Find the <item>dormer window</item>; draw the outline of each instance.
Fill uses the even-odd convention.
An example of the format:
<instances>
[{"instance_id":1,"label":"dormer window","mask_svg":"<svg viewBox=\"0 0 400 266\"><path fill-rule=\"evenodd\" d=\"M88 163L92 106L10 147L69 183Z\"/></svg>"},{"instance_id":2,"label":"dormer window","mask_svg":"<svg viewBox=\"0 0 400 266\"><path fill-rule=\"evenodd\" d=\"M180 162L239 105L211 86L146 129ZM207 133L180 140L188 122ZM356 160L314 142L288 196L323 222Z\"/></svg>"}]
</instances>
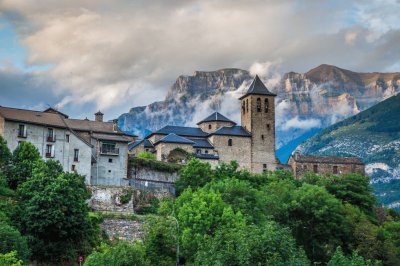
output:
<instances>
[{"instance_id":1,"label":"dormer window","mask_svg":"<svg viewBox=\"0 0 400 266\"><path fill-rule=\"evenodd\" d=\"M210 124L208 125L208 129L212 130L210 129L212 129L212 125Z\"/></svg>"},{"instance_id":2,"label":"dormer window","mask_svg":"<svg viewBox=\"0 0 400 266\"><path fill-rule=\"evenodd\" d=\"M257 98L257 112L261 112L261 99L259 98Z\"/></svg>"},{"instance_id":3,"label":"dormer window","mask_svg":"<svg viewBox=\"0 0 400 266\"><path fill-rule=\"evenodd\" d=\"M269 102L267 97L264 101L265 102L264 105L264 109L265 113L268 113L269 109Z\"/></svg>"}]
</instances>

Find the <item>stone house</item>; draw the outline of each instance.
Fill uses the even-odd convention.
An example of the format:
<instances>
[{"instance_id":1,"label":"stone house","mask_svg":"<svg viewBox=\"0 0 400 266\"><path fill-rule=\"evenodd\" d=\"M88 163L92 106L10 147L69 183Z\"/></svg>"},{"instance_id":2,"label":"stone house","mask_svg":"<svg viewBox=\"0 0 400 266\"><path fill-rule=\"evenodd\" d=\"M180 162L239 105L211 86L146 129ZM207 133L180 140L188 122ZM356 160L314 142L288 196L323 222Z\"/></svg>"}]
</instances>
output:
<instances>
[{"instance_id":1,"label":"stone house","mask_svg":"<svg viewBox=\"0 0 400 266\"><path fill-rule=\"evenodd\" d=\"M130 154L136 154L147 146L149 151L152 151L157 154L157 160L167 161L169 153L175 149L179 148L191 153L201 160L209 162L215 167L220 162L229 162L233 160L237 161L240 167L255 173L259 173L268 170L275 170L279 163L275 156L275 99L276 95L270 92L257 75L245 94L239 99L241 102L241 125L236 125L236 123L216 111L201 121L197 123L198 127L166 126L152 133L146 137L144 141L138 142L130 146ZM153 146L154 150L149 148Z\"/></svg>"},{"instance_id":2,"label":"stone house","mask_svg":"<svg viewBox=\"0 0 400 266\"><path fill-rule=\"evenodd\" d=\"M363 162L357 157L350 157L328 156L311 156L301 155L296 151L289 159L288 163L291 167L295 178L299 178L300 177L307 172L311 172L319 174L329 174L334 175L339 174L354 173L365 174L365 166Z\"/></svg>"},{"instance_id":3,"label":"stone house","mask_svg":"<svg viewBox=\"0 0 400 266\"><path fill-rule=\"evenodd\" d=\"M4 107L0 107L0 133L5 139L11 151L15 150L19 144L24 141L29 141L38 149L43 159L47 160L51 159L59 161L63 167L64 171L76 172L84 176L86 184L101 184L120 185L127 176L128 143L135 139L135 136L128 135L119 130L117 125L117 121L109 122L103 122L103 114L100 112L96 113L95 121L72 119L66 115L52 108L42 111L36 111Z\"/></svg>"}]
</instances>

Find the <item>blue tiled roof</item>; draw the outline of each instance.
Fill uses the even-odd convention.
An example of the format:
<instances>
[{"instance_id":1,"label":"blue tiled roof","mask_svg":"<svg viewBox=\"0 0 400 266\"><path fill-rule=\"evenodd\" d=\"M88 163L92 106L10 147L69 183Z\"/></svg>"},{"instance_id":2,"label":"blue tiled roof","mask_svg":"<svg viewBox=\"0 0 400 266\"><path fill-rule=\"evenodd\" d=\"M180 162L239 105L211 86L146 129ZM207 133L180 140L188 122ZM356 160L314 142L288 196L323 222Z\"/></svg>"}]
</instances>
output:
<instances>
[{"instance_id":1,"label":"blue tiled roof","mask_svg":"<svg viewBox=\"0 0 400 266\"><path fill-rule=\"evenodd\" d=\"M234 136L251 137L251 134L245 130L242 126L235 126L231 127L222 127L211 133L210 135L223 135Z\"/></svg>"},{"instance_id":2,"label":"blue tiled roof","mask_svg":"<svg viewBox=\"0 0 400 266\"><path fill-rule=\"evenodd\" d=\"M170 134L162 138L153 145L157 145L159 143L171 143L188 144L194 144L195 142L186 138L179 136L173 133Z\"/></svg>"},{"instance_id":3,"label":"blue tiled roof","mask_svg":"<svg viewBox=\"0 0 400 266\"><path fill-rule=\"evenodd\" d=\"M218 112L215 112L209 116L196 124L198 125L205 122L211 122L216 121L227 122L234 123L232 124L236 125L236 123L232 121Z\"/></svg>"},{"instance_id":4,"label":"blue tiled roof","mask_svg":"<svg viewBox=\"0 0 400 266\"><path fill-rule=\"evenodd\" d=\"M128 149L130 150L134 148L139 145L142 141L138 140L136 141L135 141L132 143L128 144Z\"/></svg>"},{"instance_id":5,"label":"blue tiled roof","mask_svg":"<svg viewBox=\"0 0 400 266\"><path fill-rule=\"evenodd\" d=\"M277 95L271 92L270 92L258 76L257 74L256 76L249 87L249 88L246 93L246 94L239 98L241 99L247 96L252 94L259 95L275 96Z\"/></svg>"},{"instance_id":6,"label":"blue tiled roof","mask_svg":"<svg viewBox=\"0 0 400 266\"><path fill-rule=\"evenodd\" d=\"M195 156L200 159L204 159L217 160L219 159L219 156L214 154L202 154L196 153Z\"/></svg>"},{"instance_id":7,"label":"blue tiled roof","mask_svg":"<svg viewBox=\"0 0 400 266\"><path fill-rule=\"evenodd\" d=\"M130 150L136 147L142 143L144 142L144 148L154 148L153 144L148 140L146 139L142 140L138 140L134 142L129 144L128 147L129 151Z\"/></svg>"},{"instance_id":8,"label":"blue tiled roof","mask_svg":"<svg viewBox=\"0 0 400 266\"><path fill-rule=\"evenodd\" d=\"M214 148L207 139L195 139L191 138L190 140L194 141L193 147L196 148L203 148L212 149Z\"/></svg>"},{"instance_id":9,"label":"blue tiled roof","mask_svg":"<svg viewBox=\"0 0 400 266\"><path fill-rule=\"evenodd\" d=\"M146 138L148 138L155 134L160 134L167 135L171 133L173 133L177 135L191 137L207 137L208 134L200 129L200 128L176 126L169 126L169 125L164 127L159 130L154 132Z\"/></svg>"}]
</instances>

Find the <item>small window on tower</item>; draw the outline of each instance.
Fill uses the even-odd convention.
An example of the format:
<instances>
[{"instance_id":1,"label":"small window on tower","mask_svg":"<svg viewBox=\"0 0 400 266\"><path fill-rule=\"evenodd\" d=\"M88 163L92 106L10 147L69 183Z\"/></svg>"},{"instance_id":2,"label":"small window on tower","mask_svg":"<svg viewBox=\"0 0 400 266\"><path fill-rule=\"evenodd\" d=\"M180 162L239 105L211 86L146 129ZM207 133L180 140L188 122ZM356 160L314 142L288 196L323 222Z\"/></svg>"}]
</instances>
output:
<instances>
[{"instance_id":1,"label":"small window on tower","mask_svg":"<svg viewBox=\"0 0 400 266\"><path fill-rule=\"evenodd\" d=\"M242 113L245 114L245 103L243 100L242 107Z\"/></svg>"},{"instance_id":2,"label":"small window on tower","mask_svg":"<svg viewBox=\"0 0 400 266\"><path fill-rule=\"evenodd\" d=\"M228 146L232 146L233 144L232 139L229 139L228 142Z\"/></svg>"},{"instance_id":3,"label":"small window on tower","mask_svg":"<svg viewBox=\"0 0 400 266\"><path fill-rule=\"evenodd\" d=\"M263 172L266 172L267 170L267 164L263 164Z\"/></svg>"},{"instance_id":4,"label":"small window on tower","mask_svg":"<svg viewBox=\"0 0 400 266\"><path fill-rule=\"evenodd\" d=\"M207 150L205 150L205 154L208 154L210 152Z\"/></svg>"},{"instance_id":5,"label":"small window on tower","mask_svg":"<svg viewBox=\"0 0 400 266\"><path fill-rule=\"evenodd\" d=\"M264 140L264 135L261 135L261 139Z\"/></svg>"},{"instance_id":6,"label":"small window on tower","mask_svg":"<svg viewBox=\"0 0 400 266\"><path fill-rule=\"evenodd\" d=\"M270 130L270 124L267 124L267 130Z\"/></svg>"},{"instance_id":7,"label":"small window on tower","mask_svg":"<svg viewBox=\"0 0 400 266\"><path fill-rule=\"evenodd\" d=\"M267 97L264 102L264 109L265 113L268 113L269 109L269 102Z\"/></svg>"},{"instance_id":8,"label":"small window on tower","mask_svg":"<svg viewBox=\"0 0 400 266\"><path fill-rule=\"evenodd\" d=\"M210 129L212 129L212 125L210 123L208 127Z\"/></svg>"},{"instance_id":9,"label":"small window on tower","mask_svg":"<svg viewBox=\"0 0 400 266\"><path fill-rule=\"evenodd\" d=\"M248 113L249 112L248 99L246 99L246 112Z\"/></svg>"},{"instance_id":10,"label":"small window on tower","mask_svg":"<svg viewBox=\"0 0 400 266\"><path fill-rule=\"evenodd\" d=\"M261 112L261 99L259 98L257 98L257 112Z\"/></svg>"}]
</instances>

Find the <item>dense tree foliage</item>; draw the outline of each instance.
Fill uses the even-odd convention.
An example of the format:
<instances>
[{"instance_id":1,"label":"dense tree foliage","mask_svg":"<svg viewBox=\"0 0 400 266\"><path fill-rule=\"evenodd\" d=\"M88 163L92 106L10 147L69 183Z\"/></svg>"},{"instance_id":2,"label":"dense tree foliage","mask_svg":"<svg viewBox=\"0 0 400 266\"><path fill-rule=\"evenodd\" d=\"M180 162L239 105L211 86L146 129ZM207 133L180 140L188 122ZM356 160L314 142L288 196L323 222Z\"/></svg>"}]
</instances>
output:
<instances>
[{"instance_id":1,"label":"dense tree foliage","mask_svg":"<svg viewBox=\"0 0 400 266\"><path fill-rule=\"evenodd\" d=\"M94 252L89 256L87 258L84 265L87 266L103 266L107 265L118 266L144 266L149 265L145 258L145 253L143 247L140 243L135 243L131 244L125 241L119 241L117 244L112 246L104 244L100 246L99 250Z\"/></svg>"},{"instance_id":2,"label":"dense tree foliage","mask_svg":"<svg viewBox=\"0 0 400 266\"><path fill-rule=\"evenodd\" d=\"M18 259L17 257L17 253L16 251L12 251L4 254L0 253L0 265L3 266L21 266L23 265L23 261Z\"/></svg>"},{"instance_id":3,"label":"dense tree foliage","mask_svg":"<svg viewBox=\"0 0 400 266\"><path fill-rule=\"evenodd\" d=\"M0 221L0 253L4 254L12 251L16 251L16 257L22 261L27 262L30 257L30 248L29 250L27 239L23 236L21 234L17 229L6 223Z\"/></svg>"}]
</instances>

